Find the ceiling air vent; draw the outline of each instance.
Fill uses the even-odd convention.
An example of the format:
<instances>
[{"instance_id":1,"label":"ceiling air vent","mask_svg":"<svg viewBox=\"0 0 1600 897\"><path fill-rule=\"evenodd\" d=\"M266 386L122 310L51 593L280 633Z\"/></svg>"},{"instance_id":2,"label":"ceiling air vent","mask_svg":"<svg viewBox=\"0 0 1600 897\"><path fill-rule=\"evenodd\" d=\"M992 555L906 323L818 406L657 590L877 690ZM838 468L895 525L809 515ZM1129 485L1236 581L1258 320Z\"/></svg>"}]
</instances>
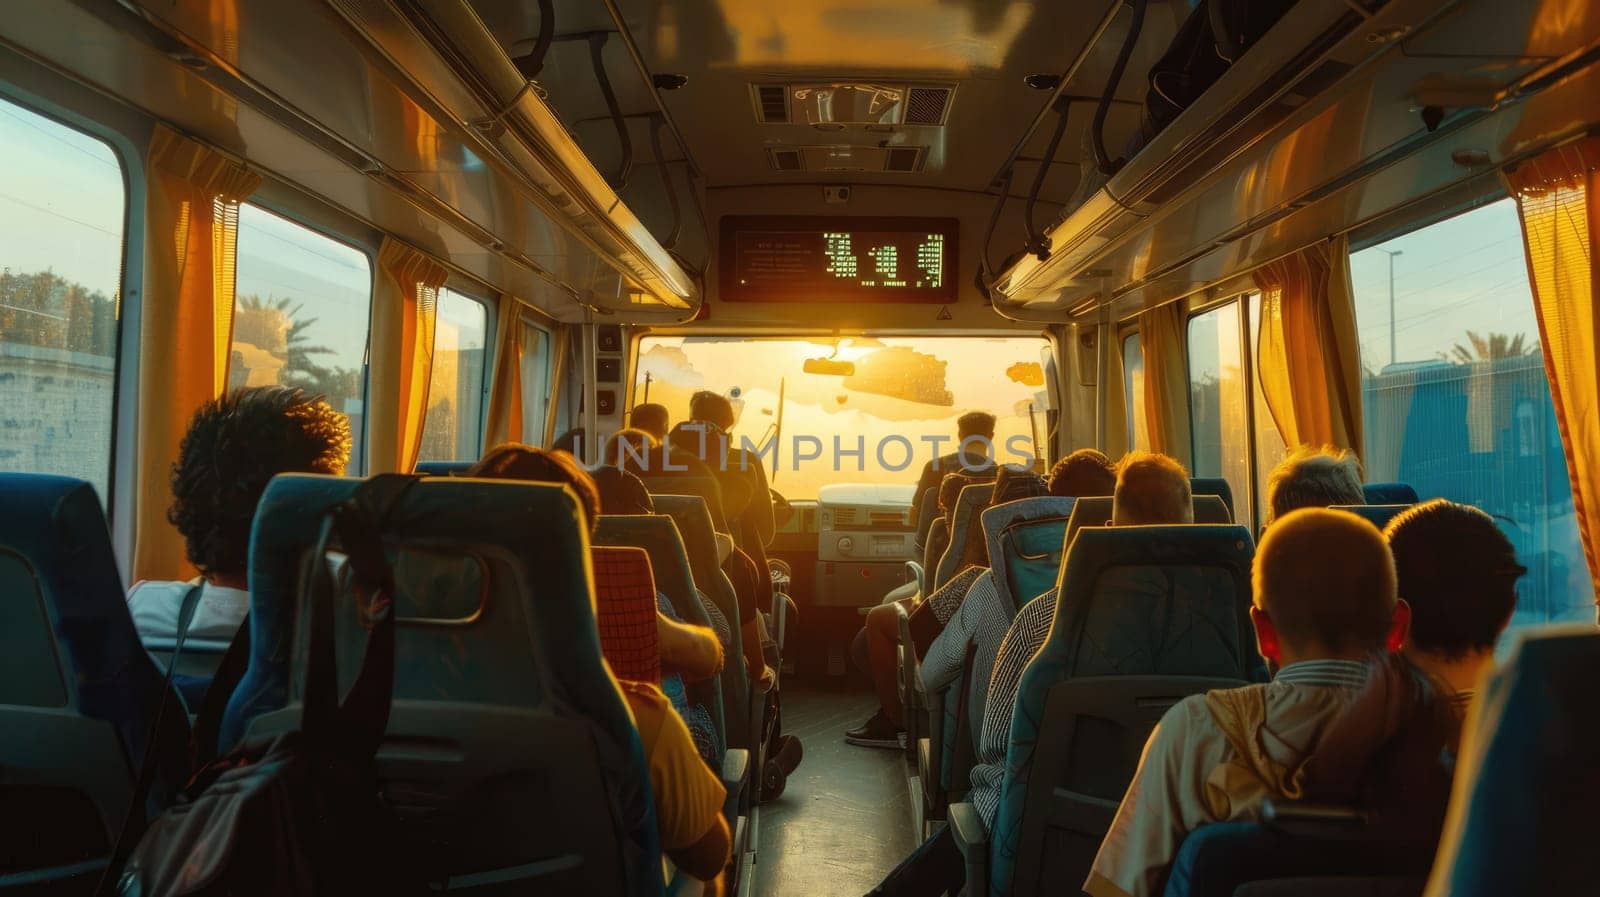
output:
<instances>
[{"instance_id":1,"label":"ceiling air vent","mask_svg":"<svg viewBox=\"0 0 1600 897\"><path fill-rule=\"evenodd\" d=\"M758 121L765 123L786 123L790 121L788 105L788 89L786 85L755 85L754 88Z\"/></svg>"},{"instance_id":2,"label":"ceiling air vent","mask_svg":"<svg viewBox=\"0 0 1600 897\"><path fill-rule=\"evenodd\" d=\"M884 171L899 172L914 172L919 170L922 151L920 147L892 147L888 151L884 166Z\"/></svg>"},{"instance_id":3,"label":"ceiling air vent","mask_svg":"<svg viewBox=\"0 0 1600 897\"><path fill-rule=\"evenodd\" d=\"M909 91L904 123L910 125L942 125L945 121L952 91L948 88L912 87Z\"/></svg>"},{"instance_id":4,"label":"ceiling air vent","mask_svg":"<svg viewBox=\"0 0 1600 897\"><path fill-rule=\"evenodd\" d=\"M804 166L800 151L796 149L769 149L769 158L774 169L780 171L795 171L802 170Z\"/></svg>"}]
</instances>

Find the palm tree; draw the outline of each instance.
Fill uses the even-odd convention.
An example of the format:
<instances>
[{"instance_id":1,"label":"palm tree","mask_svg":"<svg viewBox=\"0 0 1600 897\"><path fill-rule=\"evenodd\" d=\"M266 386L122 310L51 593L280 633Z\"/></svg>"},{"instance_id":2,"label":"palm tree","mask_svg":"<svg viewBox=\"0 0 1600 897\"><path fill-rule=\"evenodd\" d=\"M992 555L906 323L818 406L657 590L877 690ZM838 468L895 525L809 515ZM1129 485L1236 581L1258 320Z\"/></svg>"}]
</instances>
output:
<instances>
[{"instance_id":1,"label":"palm tree","mask_svg":"<svg viewBox=\"0 0 1600 897\"><path fill-rule=\"evenodd\" d=\"M1457 343L1445 358L1460 364L1470 364L1481 361L1497 361L1503 359L1520 357L1532 354L1538 351L1537 345L1525 345L1525 335L1519 333L1514 336L1501 333L1491 333L1486 336L1481 336L1475 332L1467 331L1467 337L1471 347Z\"/></svg>"}]
</instances>

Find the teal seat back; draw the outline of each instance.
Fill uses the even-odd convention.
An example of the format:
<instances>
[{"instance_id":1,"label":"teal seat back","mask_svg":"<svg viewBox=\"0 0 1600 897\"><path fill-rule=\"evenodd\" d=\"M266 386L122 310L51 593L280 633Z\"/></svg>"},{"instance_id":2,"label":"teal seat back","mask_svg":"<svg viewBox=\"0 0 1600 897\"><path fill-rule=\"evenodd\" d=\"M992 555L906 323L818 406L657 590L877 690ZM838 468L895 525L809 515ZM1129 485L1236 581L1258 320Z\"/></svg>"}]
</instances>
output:
<instances>
[{"instance_id":1,"label":"teal seat back","mask_svg":"<svg viewBox=\"0 0 1600 897\"><path fill-rule=\"evenodd\" d=\"M0 824L12 837L0 849L0 891L8 891L7 874L46 876L67 889L91 891L131 801L134 778L150 744L150 729L164 696L170 702L159 738L153 807L164 804L186 777L188 727L179 699L138 639L117 570L106 521L93 486L79 479L36 474L0 473L0 644L0 812L11 825Z\"/></svg>"},{"instance_id":2,"label":"teal seat back","mask_svg":"<svg viewBox=\"0 0 1600 897\"><path fill-rule=\"evenodd\" d=\"M1080 530L1086 527L1103 527L1109 525L1112 516L1113 500L1111 496L1087 496L1077 499L1069 518L1064 539L1064 545L1068 551Z\"/></svg>"},{"instance_id":3,"label":"teal seat back","mask_svg":"<svg viewBox=\"0 0 1600 897\"><path fill-rule=\"evenodd\" d=\"M1381 530L1394 518L1412 505L1406 504L1370 505L1354 505L1334 506L1330 509L1348 512L1364 518Z\"/></svg>"},{"instance_id":4,"label":"teal seat back","mask_svg":"<svg viewBox=\"0 0 1600 897\"><path fill-rule=\"evenodd\" d=\"M725 510L720 483L714 476L683 473L658 473L652 472L648 475L640 475L652 497L660 495L687 495L698 496L705 502L714 532L732 533Z\"/></svg>"},{"instance_id":5,"label":"teal seat back","mask_svg":"<svg viewBox=\"0 0 1600 897\"><path fill-rule=\"evenodd\" d=\"M1593 823L1585 822L1600 797L1600 777L1595 774L1595 758L1600 755L1600 719L1593 711L1594 682L1600 681L1600 635L1590 622L1525 630L1500 666L1486 677L1465 723L1450 812L1434 863L1428 893L1468 897L1513 894L1573 894L1593 892Z\"/></svg>"},{"instance_id":6,"label":"teal seat back","mask_svg":"<svg viewBox=\"0 0 1600 897\"><path fill-rule=\"evenodd\" d=\"M419 475L447 477L452 476L463 476L477 463L472 461L420 461L415 464L414 470Z\"/></svg>"},{"instance_id":7,"label":"teal seat back","mask_svg":"<svg viewBox=\"0 0 1600 897\"><path fill-rule=\"evenodd\" d=\"M1377 505L1393 504L1400 505L1416 504L1420 499L1416 489L1409 484L1401 482L1389 482L1385 483L1369 483L1362 486L1366 504Z\"/></svg>"},{"instance_id":8,"label":"teal seat back","mask_svg":"<svg viewBox=\"0 0 1600 897\"><path fill-rule=\"evenodd\" d=\"M659 841L645 756L623 696L602 660L596 626L588 535L579 503L569 488L549 484L456 478L423 478L406 489L380 527L396 575L396 674L393 707L378 758L380 785L402 820L394 848L416 861L430 880L499 876L495 890L654 896L662 890ZM263 734L297 727L306 661L309 603L302 591L315 543L326 510L353 495L361 480L284 474L272 480L258 508L250 552L251 648L248 668L229 706L225 729ZM357 673L365 638L353 599L340 593L335 609L338 674L344 689ZM563 812L530 812L530 808L558 808Z\"/></svg>"},{"instance_id":9,"label":"teal seat back","mask_svg":"<svg viewBox=\"0 0 1600 897\"><path fill-rule=\"evenodd\" d=\"M1193 516L1193 524L1230 524L1234 522L1230 507L1222 497L1209 494L1196 494L1192 496Z\"/></svg>"},{"instance_id":10,"label":"teal seat back","mask_svg":"<svg viewBox=\"0 0 1600 897\"><path fill-rule=\"evenodd\" d=\"M1219 477L1199 477L1190 479L1191 489L1191 494L1196 497L1205 496L1217 496L1226 507L1228 516L1226 520L1216 522L1234 522L1236 515L1236 511L1231 486L1225 478ZM1197 516L1196 523L1201 523Z\"/></svg>"},{"instance_id":11,"label":"teal seat back","mask_svg":"<svg viewBox=\"0 0 1600 897\"><path fill-rule=\"evenodd\" d=\"M1254 545L1247 528L1230 525L1085 527L1070 545L1056 590L1055 614L1048 638L1023 673L1013 714L1001 802L991 839L991 892L995 894L1040 894L1061 881L1082 881L1136 764L1148 727L1155 724L1162 694L1175 698L1191 693L1170 682L1154 682L1154 691L1117 700L1112 708L1089 713L1074 709L1066 720L1052 715L1052 695L1058 684L1091 677L1142 677L1198 679L1208 688L1218 682L1238 685L1260 674L1248 613L1251 603L1250 568ZM1058 727L1070 727L1070 737L1060 736Z\"/></svg>"},{"instance_id":12,"label":"teal seat back","mask_svg":"<svg viewBox=\"0 0 1600 897\"><path fill-rule=\"evenodd\" d=\"M1065 527L1077 500L1069 497L1039 496L996 505L983 509L981 520L995 576L995 588L1008 615L1013 616L1032 598L1053 587L1059 574Z\"/></svg>"},{"instance_id":13,"label":"teal seat back","mask_svg":"<svg viewBox=\"0 0 1600 897\"><path fill-rule=\"evenodd\" d=\"M934 588L941 586L959 571L961 559L967 546L969 529L981 525L978 521L978 512L990 502L994 489L992 482L983 482L962 487L955 508L951 516L949 542L940 559L934 577Z\"/></svg>"},{"instance_id":14,"label":"teal seat back","mask_svg":"<svg viewBox=\"0 0 1600 897\"><path fill-rule=\"evenodd\" d=\"M1017 610L1039 595L1053 588L1058 577L1063 558L1067 516L1013 524L1000 533L1000 554L1005 575L1003 587Z\"/></svg>"},{"instance_id":15,"label":"teal seat back","mask_svg":"<svg viewBox=\"0 0 1600 897\"><path fill-rule=\"evenodd\" d=\"M720 689L727 743L731 748L751 748L751 691L744 657L737 596L730 580L719 564L715 533L709 506L699 495L662 495L653 496L660 516L673 523L679 533L695 586L700 597L715 605L729 624L728 656L724 658Z\"/></svg>"},{"instance_id":16,"label":"teal seat back","mask_svg":"<svg viewBox=\"0 0 1600 897\"><path fill-rule=\"evenodd\" d=\"M1083 527L1103 527L1109 525L1113 512L1113 498L1109 496L1080 497L1068 523L1065 540L1068 546ZM1210 494L1196 494L1192 496L1193 518L1194 524L1230 524L1234 522L1230 509L1223 498Z\"/></svg>"}]
</instances>

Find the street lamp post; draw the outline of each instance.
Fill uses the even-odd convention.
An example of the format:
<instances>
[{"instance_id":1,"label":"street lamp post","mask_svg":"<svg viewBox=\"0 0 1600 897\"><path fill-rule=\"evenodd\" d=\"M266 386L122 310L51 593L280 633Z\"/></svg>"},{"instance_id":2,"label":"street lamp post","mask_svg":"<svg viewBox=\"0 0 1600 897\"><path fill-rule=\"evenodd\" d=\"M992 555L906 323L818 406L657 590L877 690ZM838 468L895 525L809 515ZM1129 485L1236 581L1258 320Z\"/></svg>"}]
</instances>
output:
<instances>
[{"instance_id":1,"label":"street lamp post","mask_svg":"<svg viewBox=\"0 0 1600 897\"><path fill-rule=\"evenodd\" d=\"M1403 254L1403 250L1383 250L1379 250L1388 256L1389 268L1389 319L1390 341L1390 365L1396 364L1397 359L1395 317L1394 258Z\"/></svg>"}]
</instances>

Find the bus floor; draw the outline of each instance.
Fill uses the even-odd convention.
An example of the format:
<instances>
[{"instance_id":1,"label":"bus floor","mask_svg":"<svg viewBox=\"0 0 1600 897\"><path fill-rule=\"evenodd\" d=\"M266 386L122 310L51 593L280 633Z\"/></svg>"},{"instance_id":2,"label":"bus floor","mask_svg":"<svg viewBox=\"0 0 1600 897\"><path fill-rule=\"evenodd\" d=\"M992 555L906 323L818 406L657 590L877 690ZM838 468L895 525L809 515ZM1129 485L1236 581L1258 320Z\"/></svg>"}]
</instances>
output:
<instances>
[{"instance_id":1,"label":"bus floor","mask_svg":"<svg viewBox=\"0 0 1600 897\"><path fill-rule=\"evenodd\" d=\"M862 690L790 680L783 687L783 730L802 739L805 753L802 764L790 777L783 795L761 806L753 895L757 897L798 897L803 894L854 897L870 890L917 845L904 752L845 744L842 733L868 717L877 706L872 694Z\"/></svg>"}]
</instances>

